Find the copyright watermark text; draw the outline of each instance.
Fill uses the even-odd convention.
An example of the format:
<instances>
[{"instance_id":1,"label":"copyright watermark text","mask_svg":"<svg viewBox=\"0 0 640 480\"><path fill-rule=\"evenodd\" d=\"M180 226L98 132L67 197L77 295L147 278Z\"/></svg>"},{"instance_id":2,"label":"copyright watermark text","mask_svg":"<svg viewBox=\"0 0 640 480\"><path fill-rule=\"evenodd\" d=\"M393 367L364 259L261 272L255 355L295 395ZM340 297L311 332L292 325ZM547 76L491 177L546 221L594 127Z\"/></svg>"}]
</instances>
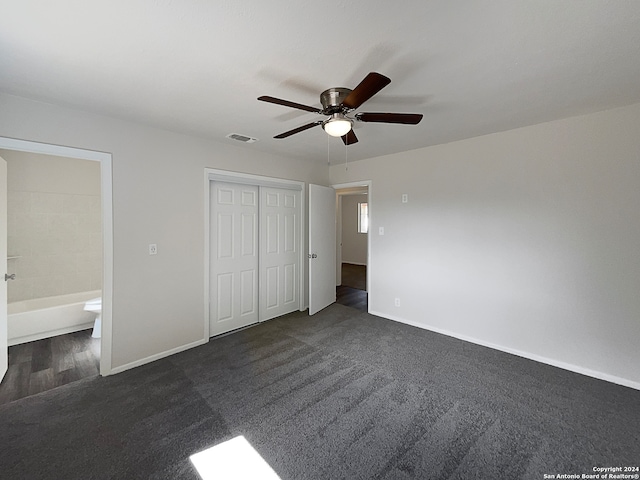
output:
<instances>
[{"instance_id":1,"label":"copyright watermark text","mask_svg":"<svg viewBox=\"0 0 640 480\"><path fill-rule=\"evenodd\" d=\"M543 479L548 480L563 480L567 479L582 480L592 479L603 480L636 480L640 479L640 466L594 466L589 472L573 473L547 473L543 474Z\"/></svg>"}]
</instances>

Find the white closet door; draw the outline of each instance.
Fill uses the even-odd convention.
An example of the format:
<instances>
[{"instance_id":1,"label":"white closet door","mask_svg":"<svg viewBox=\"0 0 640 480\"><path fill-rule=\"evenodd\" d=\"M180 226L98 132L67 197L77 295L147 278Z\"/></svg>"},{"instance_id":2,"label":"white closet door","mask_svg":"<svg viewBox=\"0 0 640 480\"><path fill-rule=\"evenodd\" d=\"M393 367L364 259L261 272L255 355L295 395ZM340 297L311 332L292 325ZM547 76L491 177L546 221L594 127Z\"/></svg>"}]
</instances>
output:
<instances>
[{"instance_id":1,"label":"white closet door","mask_svg":"<svg viewBox=\"0 0 640 480\"><path fill-rule=\"evenodd\" d=\"M229 183L213 182L210 210L211 219L210 274L210 337L256 323L259 319L258 298L258 270L259 266L258 237L259 189L255 186Z\"/></svg>"},{"instance_id":2,"label":"white closet door","mask_svg":"<svg viewBox=\"0 0 640 480\"><path fill-rule=\"evenodd\" d=\"M260 321L264 321L299 309L300 282L299 281L300 215L301 192L292 190L267 187L261 187L260 220Z\"/></svg>"}]
</instances>

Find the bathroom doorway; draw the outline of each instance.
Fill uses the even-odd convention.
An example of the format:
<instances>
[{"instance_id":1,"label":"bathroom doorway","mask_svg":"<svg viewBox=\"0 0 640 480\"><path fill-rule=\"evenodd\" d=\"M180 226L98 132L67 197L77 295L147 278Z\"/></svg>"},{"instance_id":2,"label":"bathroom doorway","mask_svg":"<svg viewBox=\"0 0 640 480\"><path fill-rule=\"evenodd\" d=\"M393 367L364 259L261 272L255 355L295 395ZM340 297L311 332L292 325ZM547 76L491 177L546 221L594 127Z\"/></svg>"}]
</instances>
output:
<instances>
[{"instance_id":1,"label":"bathroom doorway","mask_svg":"<svg viewBox=\"0 0 640 480\"><path fill-rule=\"evenodd\" d=\"M7 271L16 274L15 280L8 282L8 321L9 369L0 388L0 398L6 385L13 382L9 395L26 396L92 375L110 373L110 341L105 349L101 338L91 337L97 312L95 307L84 309L88 301L107 296L108 321L95 334L110 337L110 288L104 289L105 278L111 278L111 223L104 220L111 217L111 156L107 154L0 138L0 155L7 161L8 179L6 188L8 200Z\"/></svg>"}]
</instances>

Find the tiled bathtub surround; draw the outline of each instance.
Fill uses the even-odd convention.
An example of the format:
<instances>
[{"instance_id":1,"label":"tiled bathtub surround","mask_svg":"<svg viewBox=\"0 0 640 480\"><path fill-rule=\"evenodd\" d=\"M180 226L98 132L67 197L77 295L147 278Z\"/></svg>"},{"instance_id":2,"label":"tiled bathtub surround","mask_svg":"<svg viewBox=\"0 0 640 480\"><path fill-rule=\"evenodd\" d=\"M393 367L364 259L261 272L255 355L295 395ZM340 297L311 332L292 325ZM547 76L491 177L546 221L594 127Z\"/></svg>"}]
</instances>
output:
<instances>
[{"instance_id":1,"label":"tiled bathtub surround","mask_svg":"<svg viewBox=\"0 0 640 480\"><path fill-rule=\"evenodd\" d=\"M6 151L0 151L8 166L8 270L16 275L16 279L8 284L8 296L9 302L101 289L102 275L102 238L100 194L100 171L98 162Z\"/></svg>"}]
</instances>

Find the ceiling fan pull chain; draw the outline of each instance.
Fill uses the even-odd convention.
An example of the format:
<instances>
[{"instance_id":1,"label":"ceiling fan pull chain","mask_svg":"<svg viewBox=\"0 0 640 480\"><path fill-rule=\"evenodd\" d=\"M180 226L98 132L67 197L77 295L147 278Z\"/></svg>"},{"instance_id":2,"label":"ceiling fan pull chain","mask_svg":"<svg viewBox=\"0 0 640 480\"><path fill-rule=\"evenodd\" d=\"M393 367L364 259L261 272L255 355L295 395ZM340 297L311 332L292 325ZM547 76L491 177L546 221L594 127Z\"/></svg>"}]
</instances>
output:
<instances>
[{"instance_id":1,"label":"ceiling fan pull chain","mask_svg":"<svg viewBox=\"0 0 640 480\"><path fill-rule=\"evenodd\" d=\"M348 171L348 146L346 142L345 145L345 171Z\"/></svg>"}]
</instances>

